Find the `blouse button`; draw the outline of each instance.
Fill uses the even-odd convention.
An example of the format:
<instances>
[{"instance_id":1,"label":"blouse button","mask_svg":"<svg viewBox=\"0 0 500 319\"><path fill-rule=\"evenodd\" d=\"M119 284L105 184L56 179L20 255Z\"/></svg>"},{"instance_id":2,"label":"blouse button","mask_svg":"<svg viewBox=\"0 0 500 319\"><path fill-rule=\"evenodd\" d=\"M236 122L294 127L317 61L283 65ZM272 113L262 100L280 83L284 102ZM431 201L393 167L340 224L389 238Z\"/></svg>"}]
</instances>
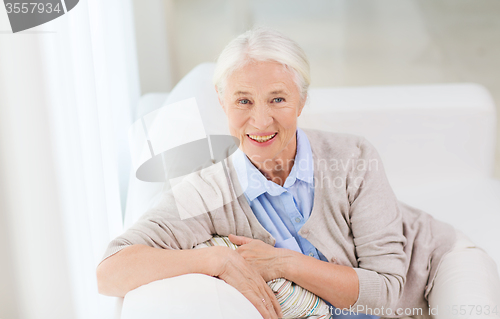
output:
<instances>
[{"instance_id":1,"label":"blouse button","mask_svg":"<svg viewBox=\"0 0 500 319\"><path fill-rule=\"evenodd\" d=\"M315 253L311 252L310 251L309 256L313 257L315 255L313 254Z\"/></svg>"},{"instance_id":2,"label":"blouse button","mask_svg":"<svg viewBox=\"0 0 500 319\"><path fill-rule=\"evenodd\" d=\"M296 223L300 223L301 219L298 217L296 217L295 220Z\"/></svg>"}]
</instances>

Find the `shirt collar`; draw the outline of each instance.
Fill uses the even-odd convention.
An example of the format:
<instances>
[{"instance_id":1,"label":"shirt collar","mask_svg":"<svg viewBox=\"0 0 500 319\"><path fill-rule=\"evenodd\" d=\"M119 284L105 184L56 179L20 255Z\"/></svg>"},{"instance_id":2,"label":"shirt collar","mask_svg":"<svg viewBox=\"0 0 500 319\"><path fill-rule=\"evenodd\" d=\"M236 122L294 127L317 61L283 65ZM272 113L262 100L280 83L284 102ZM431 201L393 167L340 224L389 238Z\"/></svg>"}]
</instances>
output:
<instances>
[{"instance_id":1,"label":"shirt collar","mask_svg":"<svg viewBox=\"0 0 500 319\"><path fill-rule=\"evenodd\" d=\"M252 201L259 196L266 192L273 196L278 196L290 187L299 179L307 183L313 184L313 163L311 147L306 135L301 129L297 128L296 134L297 142L297 149L294 164L290 173L285 182L283 187L271 181L267 180L263 174L255 167L244 153L238 148L234 154L234 166L241 185L248 200Z\"/></svg>"},{"instance_id":2,"label":"shirt collar","mask_svg":"<svg viewBox=\"0 0 500 319\"><path fill-rule=\"evenodd\" d=\"M306 134L299 127L297 130L297 150L294 165L292 170L296 169L296 177L301 180L308 183L313 184L314 174L313 163L312 150L308 139Z\"/></svg>"}]
</instances>

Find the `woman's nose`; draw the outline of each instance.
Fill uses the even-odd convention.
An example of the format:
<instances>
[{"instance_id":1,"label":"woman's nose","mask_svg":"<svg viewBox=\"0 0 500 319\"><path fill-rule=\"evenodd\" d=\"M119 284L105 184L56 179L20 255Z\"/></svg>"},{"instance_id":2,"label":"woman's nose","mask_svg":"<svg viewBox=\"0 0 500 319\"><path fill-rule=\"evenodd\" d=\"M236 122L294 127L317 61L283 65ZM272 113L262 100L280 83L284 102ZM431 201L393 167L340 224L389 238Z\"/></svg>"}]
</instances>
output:
<instances>
[{"instance_id":1,"label":"woman's nose","mask_svg":"<svg viewBox=\"0 0 500 319\"><path fill-rule=\"evenodd\" d=\"M252 115L253 121L253 126L258 129L261 130L265 129L271 125L273 121L273 118L271 113L268 107L262 105L258 105L254 108L253 117Z\"/></svg>"}]
</instances>

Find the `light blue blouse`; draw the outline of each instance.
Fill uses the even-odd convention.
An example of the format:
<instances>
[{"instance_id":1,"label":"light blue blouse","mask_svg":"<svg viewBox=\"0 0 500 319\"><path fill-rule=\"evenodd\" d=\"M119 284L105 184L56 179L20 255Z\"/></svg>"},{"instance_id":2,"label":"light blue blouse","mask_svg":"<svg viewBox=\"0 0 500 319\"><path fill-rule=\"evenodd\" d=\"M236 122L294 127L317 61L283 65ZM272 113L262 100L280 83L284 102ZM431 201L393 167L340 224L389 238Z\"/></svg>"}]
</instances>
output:
<instances>
[{"instance_id":1,"label":"light blue blouse","mask_svg":"<svg viewBox=\"0 0 500 319\"><path fill-rule=\"evenodd\" d=\"M276 240L275 247L290 249L316 258L323 261L328 261L324 255L320 252L307 240L297 234L308 219L312 210L314 197L314 170L311 146L306 135L301 129L297 128L296 134L297 142L297 148L294 165L283 186L277 184L266 179L264 175L255 167L244 153L239 148L234 154L234 166L245 195L254 214L263 226ZM378 316L362 314L354 315L337 312L334 306L325 300L334 319L378 319Z\"/></svg>"},{"instance_id":2,"label":"light blue blouse","mask_svg":"<svg viewBox=\"0 0 500 319\"><path fill-rule=\"evenodd\" d=\"M294 165L283 186L270 181L255 167L244 153L239 148L234 155L234 165L246 197L252 210L259 221L263 226L276 240L275 247L290 249L316 258L324 261L328 260L309 241L300 236L298 232L308 219L313 206L314 192L314 170L311 146L305 133L299 127L296 132L297 148Z\"/></svg>"}]
</instances>

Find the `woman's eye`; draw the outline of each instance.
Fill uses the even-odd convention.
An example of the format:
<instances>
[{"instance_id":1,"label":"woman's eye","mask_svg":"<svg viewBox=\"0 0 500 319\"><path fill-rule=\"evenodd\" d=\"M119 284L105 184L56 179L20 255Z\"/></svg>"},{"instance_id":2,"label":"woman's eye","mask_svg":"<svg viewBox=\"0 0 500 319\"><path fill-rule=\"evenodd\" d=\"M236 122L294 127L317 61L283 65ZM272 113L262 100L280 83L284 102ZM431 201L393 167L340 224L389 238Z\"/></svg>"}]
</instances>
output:
<instances>
[{"instance_id":1,"label":"woman's eye","mask_svg":"<svg viewBox=\"0 0 500 319\"><path fill-rule=\"evenodd\" d=\"M251 102L247 99L243 99L238 101L240 102L238 103L243 104L248 104Z\"/></svg>"},{"instance_id":2,"label":"woman's eye","mask_svg":"<svg viewBox=\"0 0 500 319\"><path fill-rule=\"evenodd\" d=\"M284 99L282 98L275 98L274 97L273 102L278 103L280 103L284 101Z\"/></svg>"}]
</instances>

